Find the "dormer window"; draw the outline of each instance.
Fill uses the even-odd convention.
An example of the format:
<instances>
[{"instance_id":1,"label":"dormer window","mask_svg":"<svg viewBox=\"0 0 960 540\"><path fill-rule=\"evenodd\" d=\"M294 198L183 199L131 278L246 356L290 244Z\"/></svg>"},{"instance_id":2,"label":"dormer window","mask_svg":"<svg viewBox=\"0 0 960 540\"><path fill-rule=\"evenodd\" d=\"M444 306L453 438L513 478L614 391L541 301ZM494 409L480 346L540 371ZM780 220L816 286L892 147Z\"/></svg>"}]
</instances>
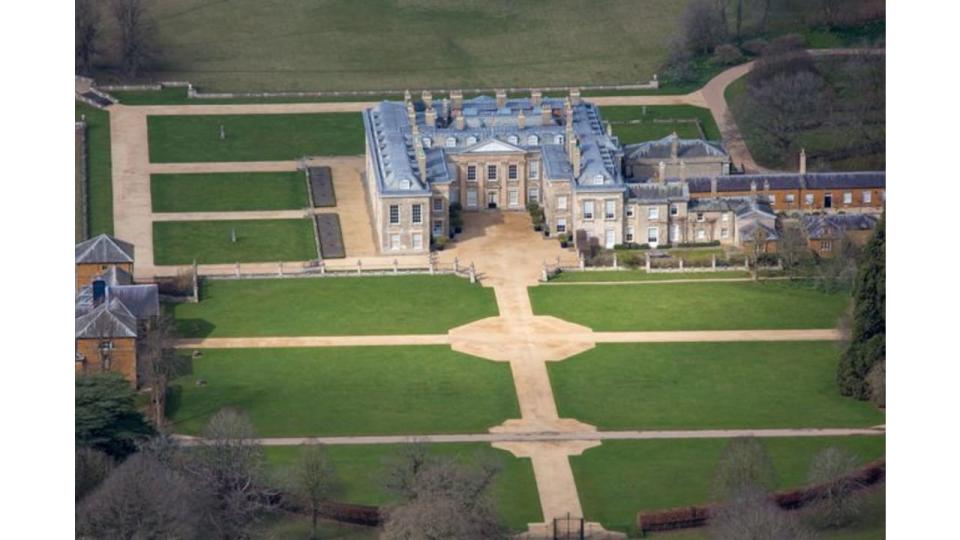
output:
<instances>
[{"instance_id":1,"label":"dormer window","mask_svg":"<svg viewBox=\"0 0 960 540\"><path fill-rule=\"evenodd\" d=\"M454 137L448 137L445 142L445 146L448 148L452 148L456 147L456 138Z\"/></svg>"},{"instance_id":2,"label":"dormer window","mask_svg":"<svg viewBox=\"0 0 960 540\"><path fill-rule=\"evenodd\" d=\"M597 185L602 185L604 182L604 178L602 174L597 174L594 178L594 184Z\"/></svg>"},{"instance_id":3,"label":"dormer window","mask_svg":"<svg viewBox=\"0 0 960 540\"><path fill-rule=\"evenodd\" d=\"M531 146L536 146L539 142L539 138L535 135L529 135L527 139L527 144Z\"/></svg>"},{"instance_id":4,"label":"dormer window","mask_svg":"<svg viewBox=\"0 0 960 540\"><path fill-rule=\"evenodd\" d=\"M476 143L477 141L477 137L473 136L469 136L468 138L467 136L466 143L468 145L472 145Z\"/></svg>"},{"instance_id":5,"label":"dormer window","mask_svg":"<svg viewBox=\"0 0 960 540\"><path fill-rule=\"evenodd\" d=\"M422 141L424 149L425 148L431 148L432 146L432 139L429 137L424 137Z\"/></svg>"},{"instance_id":6,"label":"dormer window","mask_svg":"<svg viewBox=\"0 0 960 540\"><path fill-rule=\"evenodd\" d=\"M508 136L508 142L511 144L515 145L519 143L519 138L515 135L512 135Z\"/></svg>"},{"instance_id":7,"label":"dormer window","mask_svg":"<svg viewBox=\"0 0 960 540\"><path fill-rule=\"evenodd\" d=\"M554 138L554 143L562 145L564 142L564 136L559 134L556 134Z\"/></svg>"},{"instance_id":8,"label":"dormer window","mask_svg":"<svg viewBox=\"0 0 960 540\"><path fill-rule=\"evenodd\" d=\"M410 189L411 184L409 180L405 179L400 181L400 186L402 190Z\"/></svg>"}]
</instances>

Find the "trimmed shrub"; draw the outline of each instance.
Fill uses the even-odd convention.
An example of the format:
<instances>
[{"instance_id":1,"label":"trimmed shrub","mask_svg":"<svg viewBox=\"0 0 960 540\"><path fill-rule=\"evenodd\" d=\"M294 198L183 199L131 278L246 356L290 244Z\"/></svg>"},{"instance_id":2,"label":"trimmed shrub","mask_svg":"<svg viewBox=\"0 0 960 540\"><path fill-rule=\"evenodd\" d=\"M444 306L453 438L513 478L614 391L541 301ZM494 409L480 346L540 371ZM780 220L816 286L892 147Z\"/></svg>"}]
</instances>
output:
<instances>
[{"instance_id":1,"label":"trimmed shrub","mask_svg":"<svg viewBox=\"0 0 960 540\"><path fill-rule=\"evenodd\" d=\"M739 63L744 58L739 48L731 44L724 44L716 47L712 60L715 64L722 65L731 65Z\"/></svg>"},{"instance_id":2,"label":"trimmed shrub","mask_svg":"<svg viewBox=\"0 0 960 540\"><path fill-rule=\"evenodd\" d=\"M768 45L767 39L759 38L754 38L745 41L740 47L749 54L754 55L758 55L762 54Z\"/></svg>"}]
</instances>

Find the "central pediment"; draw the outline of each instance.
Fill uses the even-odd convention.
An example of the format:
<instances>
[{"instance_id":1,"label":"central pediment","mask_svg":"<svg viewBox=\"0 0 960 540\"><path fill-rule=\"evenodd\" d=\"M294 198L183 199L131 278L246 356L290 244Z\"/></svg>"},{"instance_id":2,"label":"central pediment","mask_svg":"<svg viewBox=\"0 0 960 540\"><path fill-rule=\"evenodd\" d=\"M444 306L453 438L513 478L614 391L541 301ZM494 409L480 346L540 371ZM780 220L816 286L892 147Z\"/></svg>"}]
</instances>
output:
<instances>
[{"instance_id":1,"label":"central pediment","mask_svg":"<svg viewBox=\"0 0 960 540\"><path fill-rule=\"evenodd\" d=\"M482 141L481 141L470 147L464 149L463 153L523 153L525 150L517 146L495 139L487 139Z\"/></svg>"}]
</instances>

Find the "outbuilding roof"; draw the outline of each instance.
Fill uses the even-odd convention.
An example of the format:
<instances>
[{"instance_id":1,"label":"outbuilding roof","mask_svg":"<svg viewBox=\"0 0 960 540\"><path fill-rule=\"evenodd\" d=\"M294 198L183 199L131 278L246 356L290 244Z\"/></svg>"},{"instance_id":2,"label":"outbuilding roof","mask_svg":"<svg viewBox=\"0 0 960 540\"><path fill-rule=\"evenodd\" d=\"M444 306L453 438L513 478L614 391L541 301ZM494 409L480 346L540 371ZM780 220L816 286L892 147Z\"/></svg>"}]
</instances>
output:
<instances>
[{"instance_id":1,"label":"outbuilding roof","mask_svg":"<svg viewBox=\"0 0 960 540\"><path fill-rule=\"evenodd\" d=\"M709 157L724 160L729 160L729 155L719 142L708 141L700 139L681 139L675 132L661 139L625 146L625 157L634 160L663 160L676 158L685 160L705 158ZM674 156L674 146L676 146L676 156Z\"/></svg>"},{"instance_id":2,"label":"outbuilding roof","mask_svg":"<svg viewBox=\"0 0 960 540\"><path fill-rule=\"evenodd\" d=\"M801 225L808 238L837 238L850 231L861 231L875 229L878 220L873 216L862 214L830 214L826 215L804 215L801 219Z\"/></svg>"},{"instance_id":3,"label":"outbuilding roof","mask_svg":"<svg viewBox=\"0 0 960 540\"><path fill-rule=\"evenodd\" d=\"M854 189L885 188L885 171L869 171L867 172L844 172L810 173L802 175L798 173L768 174L728 175L709 177L694 177L687 180L691 193L709 193L712 189L712 182L716 182L718 192L739 192L769 189L773 190L794 189Z\"/></svg>"},{"instance_id":4,"label":"outbuilding roof","mask_svg":"<svg viewBox=\"0 0 960 540\"><path fill-rule=\"evenodd\" d=\"M87 313L75 318L75 339L90 338L110 338L137 337L137 319L117 298L104 302Z\"/></svg>"},{"instance_id":5,"label":"outbuilding roof","mask_svg":"<svg viewBox=\"0 0 960 540\"><path fill-rule=\"evenodd\" d=\"M75 245L75 264L132 263L134 259L134 245L117 239L105 234L100 235Z\"/></svg>"}]
</instances>

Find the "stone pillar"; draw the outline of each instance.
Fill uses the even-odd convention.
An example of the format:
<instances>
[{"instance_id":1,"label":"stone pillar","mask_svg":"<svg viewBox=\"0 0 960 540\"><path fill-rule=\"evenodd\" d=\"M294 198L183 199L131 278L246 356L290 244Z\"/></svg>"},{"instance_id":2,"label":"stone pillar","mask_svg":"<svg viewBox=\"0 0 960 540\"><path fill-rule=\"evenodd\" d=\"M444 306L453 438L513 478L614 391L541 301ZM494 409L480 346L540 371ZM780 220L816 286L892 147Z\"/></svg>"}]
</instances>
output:
<instances>
[{"instance_id":1,"label":"stone pillar","mask_svg":"<svg viewBox=\"0 0 960 540\"><path fill-rule=\"evenodd\" d=\"M581 270L585 269L585 259L582 252L578 252L578 261L579 267Z\"/></svg>"},{"instance_id":2,"label":"stone pillar","mask_svg":"<svg viewBox=\"0 0 960 540\"><path fill-rule=\"evenodd\" d=\"M393 270L394 274L397 274L399 270L398 265L398 261L399 260L395 259L393 261Z\"/></svg>"},{"instance_id":3,"label":"stone pillar","mask_svg":"<svg viewBox=\"0 0 960 540\"><path fill-rule=\"evenodd\" d=\"M357 273L359 276L362 272L362 264L361 260L358 259L357 262Z\"/></svg>"},{"instance_id":4,"label":"stone pillar","mask_svg":"<svg viewBox=\"0 0 960 540\"><path fill-rule=\"evenodd\" d=\"M327 274L326 273L325 262L322 260L320 260L319 263L320 274L323 275Z\"/></svg>"},{"instance_id":5,"label":"stone pillar","mask_svg":"<svg viewBox=\"0 0 960 540\"><path fill-rule=\"evenodd\" d=\"M711 262L711 267L713 271L716 271L717 265L716 255L712 255Z\"/></svg>"},{"instance_id":6,"label":"stone pillar","mask_svg":"<svg viewBox=\"0 0 960 540\"><path fill-rule=\"evenodd\" d=\"M472 284L476 283L476 272L474 264L472 262L469 268L469 275L470 283Z\"/></svg>"},{"instance_id":7,"label":"stone pillar","mask_svg":"<svg viewBox=\"0 0 960 540\"><path fill-rule=\"evenodd\" d=\"M647 253L649 252L645 253L645 269L648 274L651 270L651 263L649 253Z\"/></svg>"},{"instance_id":8,"label":"stone pillar","mask_svg":"<svg viewBox=\"0 0 960 540\"><path fill-rule=\"evenodd\" d=\"M456 256L453 262L454 270L455 273L459 273L460 270L459 265L459 260Z\"/></svg>"},{"instance_id":9,"label":"stone pillar","mask_svg":"<svg viewBox=\"0 0 960 540\"><path fill-rule=\"evenodd\" d=\"M429 260L429 273L430 275L434 275L435 271L435 262L432 256Z\"/></svg>"},{"instance_id":10,"label":"stone pillar","mask_svg":"<svg viewBox=\"0 0 960 540\"><path fill-rule=\"evenodd\" d=\"M548 271L546 263L543 264L541 280L543 282L547 282L548 280Z\"/></svg>"},{"instance_id":11,"label":"stone pillar","mask_svg":"<svg viewBox=\"0 0 960 540\"><path fill-rule=\"evenodd\" d=\"M679 270L682 271L684 270L684 260L685 259L681 258L679 260Z\"/></svg>"},{"instance_id":12,"label":"stone pillar","mask_svg":"<svg viewBox=\"0 0 960 540\"><path fill-rule=\"evenodd\" d=\"M236 277L240 277L241 273L240 267L240 263L236 261L235 266L235 275Z\"/></svg>"},{"instance_id":13,"label":"stone pillar","mask_svg":"<svg viewBox=\"0 0 960 540\"><path fill-rule=\"evenodd\" d=\"M280 261L278 263L278 275L282 277L284 274L283 267L283 263L284 262Z\"/></svg>"},{"instance_id":14,"label":"stone pillar","mask_svg":"<svg viewBox=\"0 0 960 540\"><path fill-rule=\"evenodd\" d=\"M618 259L617 254L615 251L613 254L613 267L615 270L618 269Z\"/></svg>"}]
</instances>

